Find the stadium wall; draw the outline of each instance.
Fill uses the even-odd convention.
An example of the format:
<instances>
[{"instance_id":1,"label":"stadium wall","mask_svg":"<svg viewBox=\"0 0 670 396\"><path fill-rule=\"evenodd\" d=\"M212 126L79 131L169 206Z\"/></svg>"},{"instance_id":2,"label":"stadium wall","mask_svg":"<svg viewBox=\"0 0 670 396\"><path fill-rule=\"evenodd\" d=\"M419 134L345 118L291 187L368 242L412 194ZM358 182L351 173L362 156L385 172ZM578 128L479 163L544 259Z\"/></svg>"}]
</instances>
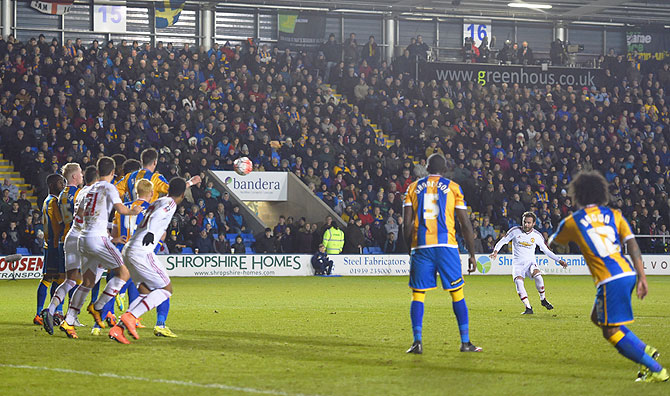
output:
<instances>
[{"instance_id":1,"label":"stadium wall","mask_svg":"<svg viewBox=\"0 0 670 396\"><path fill-rule=\"evenodd\" d=\"M310 276L314 274L311 264L311 256L302 254L290 255L266 255L262 254L244 255L211 255L164 255L158 256L171 277L270 276ZM336 255L331 257L334 263L333 275L346 276L409 276L409 255ZM43 256L26 256L16 263L10 264L0 257L0 280L15 279L41 279L43 264ZM545 255L537 255L536 260L538 266L545 274L558 275L590 275L582 255L569 255L559 256L568 262L568 268L564 269ZM477 255L477 269L473 275L512 275L512 255L501 254L492 262L487 255ZM645 270L647 275L670 275L670 255L643 255ZM461 255L463 273L467 274L467 255Z\"/></svg>"}]
</instances>

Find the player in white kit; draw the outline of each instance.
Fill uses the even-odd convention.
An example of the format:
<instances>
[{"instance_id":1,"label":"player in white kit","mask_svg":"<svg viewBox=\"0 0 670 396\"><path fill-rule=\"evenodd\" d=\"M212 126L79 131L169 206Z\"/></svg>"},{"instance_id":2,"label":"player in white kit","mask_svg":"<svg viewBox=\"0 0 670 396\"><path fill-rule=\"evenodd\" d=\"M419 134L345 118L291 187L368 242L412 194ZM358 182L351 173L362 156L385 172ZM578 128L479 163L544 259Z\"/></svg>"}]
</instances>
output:
<instances>
[{"instance_id":1,"label":"player in white kit","mask_svg":"<svg viewBox=\"0 0 670 396\"><path fill-rule=\"evenodd\" d=\"M179 204L183 201L188 182L181 178L175 178L170 181L167 196L157 199L147 208L142 221L123 249L122 254L140 294L136 299L129 304L129 308L120 318L120 323L110 329L109 337L125 345L130 343L124 334L124 327L135 339L139 339L136 329L137 318L159 305L172 296L172 286L166 270L158 260L154 252L156 245L165 233Z\"/></svg>"},{"instance_id":2,"label":"player in white kit","mask_svg":"<svg viewBox=\"0 0 670 396\"><path fill-rule=\"evenodd\" d=\"M53 335L53 325L59 326L61 323L55 323L53 316L58 305L62 302L69 291L81 282L81 260L77 245L83 221L82 214L79 209L83 200L91 185L97 181L97 170L95 166L90 166L84 171L83 181L87 184L77 192L72 213L70 214L70 218L71 225L64 239L65 264L66 280L56 290L47 309L43 310L41 314L43 321L43 325L48 334ZM63 173L70 186L76 186L81 183L82 175L81 169L79 165L75 163L69 163L64 168Z\"/></svg>"},{"instance_id":3,"label":"player in white kit","mask_svg":"<svg viewBox=\"0 0 670 396\"><path fill-rule=\"evenodd\" d=\"M531 212L525 212L522 217L522 227L517 226L510 229L502 239L498 241L494 248L493 253L489 256L493 261L502 247L511 241L513 257L512 261L513 267L513 278L517 292L526 309L522 314L533 314L533 310L529 301L524 284L524 278L531 277L535 280L536 288L540 296L541 304L548 310L554 309L553 305L546 300L544 284L541 272L536 264L535 255L537 245L545 254L565 268L567 267L567 263L554 254L547 246L541 233L534 229L536 219L536 215Z\"/></svg>"},{"instance_id":4,"label":"player in white kit","mask_svg":"<svg viewBox=\"0 0 670 396\"><path fill-rule=\"evenodd\" d=\"M87 310L92 315L99 326L104 328L105 324L100 316L100 311L105 304L114 297L129 278L129 273L118 251L114 246L108 233L108 219L113 208L122 215L136 215L142 211L140 207L129 209L124 205L119 196L118 191L111 181L114 176L114 161L108 157L103 157L98 160L97 165L99 180L92 185L84 197L81 206L83 223L80 235L78 239L78 248L82 261L83 283L79 286L71 299L66 317L59 327L71 338L78 338L72 324L79 313L90 290L96 284L99 266L115 273L116 277L107 283L105 290L95 303L90 305Z\"/></svg>"}]
</instances>

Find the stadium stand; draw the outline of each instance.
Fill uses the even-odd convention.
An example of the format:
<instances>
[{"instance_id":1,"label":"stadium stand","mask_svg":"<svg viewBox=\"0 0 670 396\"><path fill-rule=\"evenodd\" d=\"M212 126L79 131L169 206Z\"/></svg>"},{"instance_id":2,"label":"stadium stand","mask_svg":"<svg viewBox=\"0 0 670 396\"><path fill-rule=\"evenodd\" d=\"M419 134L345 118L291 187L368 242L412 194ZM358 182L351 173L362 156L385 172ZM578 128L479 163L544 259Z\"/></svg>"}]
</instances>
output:
<instances>
[{"instance_id":1,"label":"stadium stand","mask_svg":"<svg viewBox=\"0 0 670 396\"><path fill-rule=\"evenodd\" d=\"M155 146L161 154L158 170L167 177L201 175L206 181L205 169L230 170L234 159L243 155L252 159L257 170L292 172L348 222L361 217L367 253L380 253L389 233L402 234L401 226L388 219L400 216L402 196L410 182L425 175L425 157L439 151L449 159L450 177L462 186L474 219L483 224L485 216L494 225L494 235L519 222L519 211L532 210L539 216L538 228L547 236L573 207L565 191L573 173L583 169L600 169L611 184L612 206L622 209L637 235L670 235L667 181L670 177L670 118L667 102L670 74L668 64L607 55L600 66L608 70L606 84L596 87L489 85L413 81L403 58L391 64L347 52L353 64L337 63L330 69L323 55L341 57L342 46L330 44L317 53L282 51L275 47L262 60L250 40L238 45L216 45L207 52L160 45L78 44L40 41L18 42L12 37L0 41L0 112L2 153L34 188L40 204L46 195L44 177L70 160L91 165L98 156L120 153L137 160L142 149ZM170 231L173 246L183 246L182 253L191 253L208 211L214 213L217 227L209 227L210 236L229 229L234 220L230 206L218 211L221 193L206 194L206 182L192 189L192 199L176 216ZM5 255L20 247L34 249L40 224L39 215L30 213L30 205L12 223L12 199L2 201L0 224ZM324 230L291 223L291 238L308 238L318 245ZM662 238L640 239L643 252L661 252L670 250ZM312 253L315 246L277 242L278 249L301 250ZM489 228L478 240L483 251L492 247ZM242 234L247 253L253 248L254 236ZM237 233L226 236L232 246Z\"/></svg>"}]
</instances>

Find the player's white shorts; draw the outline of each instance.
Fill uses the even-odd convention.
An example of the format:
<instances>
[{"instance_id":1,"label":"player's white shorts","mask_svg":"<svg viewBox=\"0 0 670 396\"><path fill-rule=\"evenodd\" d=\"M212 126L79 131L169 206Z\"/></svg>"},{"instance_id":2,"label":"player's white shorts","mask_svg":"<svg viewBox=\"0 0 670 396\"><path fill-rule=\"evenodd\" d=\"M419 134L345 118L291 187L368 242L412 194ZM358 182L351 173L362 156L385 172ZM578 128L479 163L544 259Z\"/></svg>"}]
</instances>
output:
<instances>
[{"instance_id":1,"label":"player's white shorts","mask_svg":"<svg viewBox=\"0 0 670 396\"><path fill-rule=\"evenodd\" d=\"M513 263L513 268L512 275L514 280L518 277L526 278L530 278L535 270L539 270L539 268L535 262L527 262L518 264Z\"/></svg>"},{"instance_id":2,"label":"player's white shorts","mask_svg":"<svg viewBox=\"0 0 670 396\"><path fill-rule=\"evenodd\" d=\"M159 261L154 253L150 251L134 250L125 246L122 254L132 279L136 285L142 283L147 287L152 290L163 288L170 284L170 279L165 268Z\"/></svg>"},{"instance_id":3,"label":"player's white shorts","mask_svg":"<svg viewBox=\"0 0 670 396\"><path fill-rule=\"evenodd\" d=\"M78 249L82 259L82 265L81 269L83 274L89 269L94 272L98 272L98 266L109 270L118 268L124 264L120 253L112 243L110 238L106 236L91 236L87 237L81 236L78 239Z\"/></svg>"},{"instance_id":4,"label":"player's white shorts","mask_svg":"<svg viewBox=\"0 0 670 396\"><path fill-rule=\"evenodd\" d=\"M64 242L65 268L66 272L72 270L81 269L81 255L78 249L78 240L80 233L71 231L66 235Z\"/></svg>"}]
</instances>

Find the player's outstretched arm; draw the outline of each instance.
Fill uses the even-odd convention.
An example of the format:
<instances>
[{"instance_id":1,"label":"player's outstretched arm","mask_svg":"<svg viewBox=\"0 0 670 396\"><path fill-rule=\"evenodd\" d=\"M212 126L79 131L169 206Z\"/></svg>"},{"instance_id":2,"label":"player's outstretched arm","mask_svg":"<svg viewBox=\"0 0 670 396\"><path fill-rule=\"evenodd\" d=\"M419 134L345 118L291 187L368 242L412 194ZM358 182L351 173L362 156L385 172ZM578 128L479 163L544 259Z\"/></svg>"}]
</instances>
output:
<instances>
[{"instance_id":1,"label":"player's outstretched arm","mask_svg":"<svg viewBox=\"0 0 670 396\"><path fill-rule=\"evenodd\" d=\"M130 209L122 203L114 203L113 207L119 214L124 215L135 215L139 214L142 210L142 206L135 206L131 209Z\"/></svg>"},{"instance_id":2,"label":"player's outstretched arm","mask_svg":"<svg viewBox=\"0 0 670 396\"><path fill-rule=\"evenodd\" d=\"M468 264L468 273L471 273L475 271L476 265L474 246L474 232L466 209L455 209L455 213L458 220L460 224L461 228L465 241L466 247L469 253Z\"/></svg>"},{"instance_id":3,"label":"player's outstretched arm","mask_svg":"<svg viewBox=\"0 0 670 396\"><path fill-rule=\"evenodd\" d=\"M643 263L640 250L635 238L630 238L626 243L628 252L632 259L634 267L636 271L637 275L637 295L639 299L644 299L648 292L648 286L644 270Z\"/></svg>"},{"instance_id":4,"label":"player's outstretched arm","mask_svg":"<svg viewBox=\"0 0 670 396\"><path fill-rule=\"evenodd\" d=\"M491 255L489 255L490 260L495 260L499 251L504 246L511 241L512 237L512 233L510 229L496 244Z\"/></svg>"},{"instance_id":5,"label":"player's outstretched arm","mask_svg":"<svg viewBox=\"0 0 670 396\"><path fill-rule=\"evenodd\" d=\"M412 234L414 230L414 211L412 205L405 205L403 211L403 220L404 226L403 231L405 240L408 247L408 253L411 253L412 239Z\"/></svg>"},{"instance_id":6,"label":"player's outstretched arm","mask_svg":"<svg viewBox=\"0 0 670 396\"><path fill-rule=\"evenodd\" d=\"M559 263L563 268L567 268L567 262L559 257L554 253L549 248L545 243L543 239L541 238L538 242L537 244L543 252L545 254L555 261Z\"/></svg>"}]
</instances>

